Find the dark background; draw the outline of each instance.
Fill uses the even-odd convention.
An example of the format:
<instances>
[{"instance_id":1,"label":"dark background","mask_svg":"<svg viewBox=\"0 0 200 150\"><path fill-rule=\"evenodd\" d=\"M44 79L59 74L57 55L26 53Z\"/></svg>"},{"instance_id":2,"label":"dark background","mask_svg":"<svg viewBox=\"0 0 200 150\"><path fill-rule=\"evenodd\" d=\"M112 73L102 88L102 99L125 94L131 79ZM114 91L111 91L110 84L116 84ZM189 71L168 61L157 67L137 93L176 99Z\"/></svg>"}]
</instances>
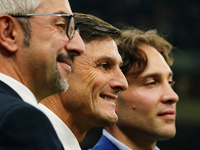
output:
<instances>
[{"instance_id":1,"label":"dark background","mask_svg":"<svg viewBox=\"0 0 200 150\"><path fill-rule=\"evenodd\" d=\"M174 46L173 54L175 59L172 69L174 73L174 78L176 82L174 89L178 94L180 98L177 107L177 134L173 139L166 141L159 141L158 146L163 150L185 150L196 149L199 145L200 140L199 136L200 132L200 103L199 99L200 89L200 41L200 0L71 0L70 3L73 12L79 12L92 14L118 27L121 23L143 29L156 29L165 36L168 41ZM96 128L89 131L85 139L81 144L82 149L85 150L89 147L92 147L100 137L102 128Z\"/></svg>"}]
</instances>

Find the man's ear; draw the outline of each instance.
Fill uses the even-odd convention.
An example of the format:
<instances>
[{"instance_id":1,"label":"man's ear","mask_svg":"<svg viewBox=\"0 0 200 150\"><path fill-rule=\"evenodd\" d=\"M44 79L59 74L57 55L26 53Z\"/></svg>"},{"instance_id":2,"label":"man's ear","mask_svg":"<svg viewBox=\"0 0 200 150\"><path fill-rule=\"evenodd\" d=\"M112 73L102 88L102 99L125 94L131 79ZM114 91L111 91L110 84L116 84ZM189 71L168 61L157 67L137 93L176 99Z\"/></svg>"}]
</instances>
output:
<instances>
[{"instance_id":1,"label":"man's ear","mask_svg":"<svg viewBox=\"0 0 200 150\"><path fill-rule=\"evenodd\" d=\"M17 48L16 35L15 26L17 25L13 18L11 16L7 15L4 15L0 16L0 45L6 49L6 50L10 52L14 52L17 51L18 46Z\"/></svg>"}]
</instances>

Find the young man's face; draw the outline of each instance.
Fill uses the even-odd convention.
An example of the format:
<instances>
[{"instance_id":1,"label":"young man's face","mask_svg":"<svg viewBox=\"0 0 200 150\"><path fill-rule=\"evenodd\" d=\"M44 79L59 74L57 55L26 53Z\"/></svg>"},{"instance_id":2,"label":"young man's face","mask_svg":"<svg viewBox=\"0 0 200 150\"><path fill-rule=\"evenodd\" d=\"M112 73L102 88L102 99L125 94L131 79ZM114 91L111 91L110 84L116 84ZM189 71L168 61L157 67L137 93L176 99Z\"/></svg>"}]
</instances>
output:
<instances>
[{"instance_id":1,"label":"young man's face","mask_svg":"<svg viewBox=\"0 0 200 150\"><path fill-rule=\"evenodd\" d=\"M146 140L155 140L166 139L170 138L174 136L176 132L175 126L176 110L176 104L178 100L178 97L171 87L173 83L172 76L172 72L170 68L162 56L157 50L150 46L146 45L141 45L141 49L146 53L148 60L147 66L143 72L136 78L130 75L126 76L129 86L127 90L121 93L117 102L117 106L116 110L119 118L117 125L125 132L130 133L134 133L135 138Z\"/></svg>"},{"instance_id":2,"label":"young man's face","mask_svg":"<svg viewBox=\"0 0 200 150\"><path fill-rule=\"evenodd\" d=\"M57 93L62 92L66 90L68 86L67 80L72 68L72 61L74 56L78 54L82 54L85 48L82 40L76 31L74 37L71 41L66 34L66 28L65 24L69 21L66 17L54 16L46 16L31 16L31 33L30 46L26 47L27 46L23 47L24 66L23 71L26 75L25 76L28 86L37 97L38 95L42 98ZM70 6L68 0L59 0L59 2L56 0L44 0L44 2L33 14L50 14L63 13L72 14Z\"/></svg>"},{"instance_id":3,"label":"young man's face","mask_svg":"<svg viewBox=\"0 0 200 150\"><path fill-rule=\"evenodd\" d=\"M110 38L100 40L96 40L86 43L86 49L85 53L81 56L76 57L74 62L75 66L74 72L70 75L69 80L69 89L64 93L62 93L62 98L66 109L74 114L74 116L79 116L76 121L82 122L89 127L94 127L110 125L116 122L118 118L115 112L115 102L118 97L118 93L123 90L127 89L127 82L124 76L119 67L122 62L121 57L118 52L117 47L114 41Z\"/></svg>"}]
</instances>

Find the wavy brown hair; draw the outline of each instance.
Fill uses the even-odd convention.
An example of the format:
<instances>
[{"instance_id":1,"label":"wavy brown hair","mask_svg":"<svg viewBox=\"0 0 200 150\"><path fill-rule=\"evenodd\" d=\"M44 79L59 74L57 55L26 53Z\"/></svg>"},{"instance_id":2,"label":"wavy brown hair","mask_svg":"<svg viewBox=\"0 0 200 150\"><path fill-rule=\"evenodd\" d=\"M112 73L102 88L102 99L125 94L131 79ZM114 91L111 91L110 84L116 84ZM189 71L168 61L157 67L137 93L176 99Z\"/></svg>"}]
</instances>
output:
<instances>
[{"instance_id":1,"label":"wavy brown hair","mask_svg":"<svg viewBox=\"0 0 200 150\"><path fill-rule=\"evenodd\" d=\"M141 73L143 72L146 67L147 63L147 57L145 53L139 48L140 45L145 44L151 46L160 52L160 53L164 58L168 65L171 66L173 62L173 59L171 53L170 53L172 49L172 45L161 36L158 34L157 30L153 30L143 31L135 28L129 27L125 28L127 29L122 29L122 35L121 39L117 41L118 49L120 54L121 54L123 61L123 65L121 66L122 72L126 75L130 73L136 77Z\"/></svg>"}]
</instances>

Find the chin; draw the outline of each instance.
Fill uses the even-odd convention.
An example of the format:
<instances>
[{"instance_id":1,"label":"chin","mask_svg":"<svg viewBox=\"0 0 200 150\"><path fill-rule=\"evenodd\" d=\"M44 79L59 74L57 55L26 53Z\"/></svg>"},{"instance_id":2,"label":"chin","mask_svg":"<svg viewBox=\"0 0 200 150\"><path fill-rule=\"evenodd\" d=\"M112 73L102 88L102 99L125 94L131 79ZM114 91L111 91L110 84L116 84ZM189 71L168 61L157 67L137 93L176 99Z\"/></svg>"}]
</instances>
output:
<instances>
[{"instance_id":1,"label":"chin","mask_svg":"<svg viewBox=\"0 0 200 150\"><path fill-rule=\"evenodd\" d=\"M157 140L168 140L172 138L176 135L176 131L174 132L163 133L163 134L159 136L161 137Z\"/></svg>"},{"instance_id":2,"label":"chin","mask_svg":"<svg viewBox=\"0 0 200 150\"><path fill-rule=\"evenodd\" d=\"M111 117L113 118L110 117L108 118L101 118L98 122L97 124L99 124L96 126L101 127L105 127L110 126L114 124L118 121L118 117Z\"/></svg>"},{"instance_id":3,"label":"chin","mask_svg":"<svg viewBox=\"0 0 200 150\"><path fill-rule=\"evenodd\" d=\"M99 127L107 127L113 125L117 122L117 120L115 121L116 120L109 121L111 120L108 120L104 121L104 123Z\"/></svg>"},{"instance_id":4,"label":"chin","mask_svg":"<svg viewBox=\"0 0 200 150\"><path fill-rule=\"evenodd\" d=\"M118 116L116 115L117 116L107 119L107 125L105 126L110 126L114 124L118 121Z\"/></svg>"}]
</instances>

